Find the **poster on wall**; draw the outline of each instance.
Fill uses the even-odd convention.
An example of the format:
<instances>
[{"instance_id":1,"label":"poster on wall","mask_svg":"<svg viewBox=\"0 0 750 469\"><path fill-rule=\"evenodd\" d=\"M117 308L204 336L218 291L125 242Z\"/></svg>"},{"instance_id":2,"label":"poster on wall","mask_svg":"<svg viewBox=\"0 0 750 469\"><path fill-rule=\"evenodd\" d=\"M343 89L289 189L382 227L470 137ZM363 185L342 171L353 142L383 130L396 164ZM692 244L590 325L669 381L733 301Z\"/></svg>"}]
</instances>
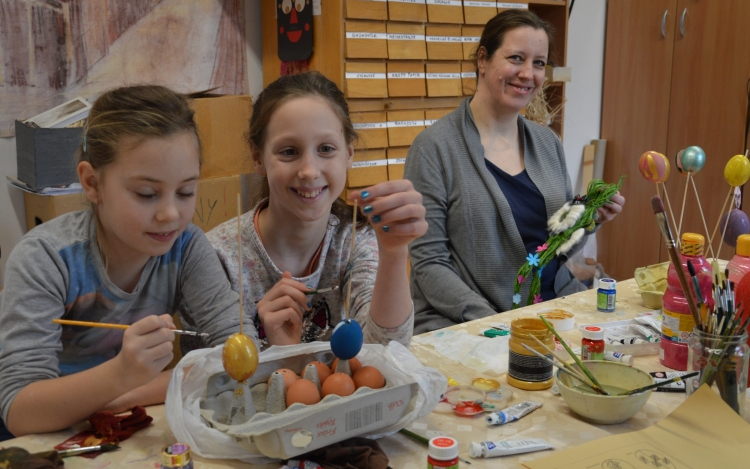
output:
<instances>
[{"instance_id":1,"label":"poster on wall","mask_svg":"<svg viewBox=\"0 0 750 469\"><path fill-rule=\"evenodd\" d=\"M276 0L277 6L278 50L278 56L282 62L306 60L311 56L313 49L312 19L313 13L313 7L310 0Z\"/></svg>"},{"instance_id":2,"label":"poster on wall","mask_svg":"<svg viewBox=\"0 0 750 469\"><path fill-rule=\"evenodd\" d=\"M0 2L0 126L0 137L13 136L13 123L15 119L23 120L78 97L91 101L108 89L119 86L148 83L166 85L179 92L192 92L216 88L215 92L223 94L248 94L248 87L245 36L244 0L98 0L38 1L12 0Z\"/></svg>"}]
</instances>

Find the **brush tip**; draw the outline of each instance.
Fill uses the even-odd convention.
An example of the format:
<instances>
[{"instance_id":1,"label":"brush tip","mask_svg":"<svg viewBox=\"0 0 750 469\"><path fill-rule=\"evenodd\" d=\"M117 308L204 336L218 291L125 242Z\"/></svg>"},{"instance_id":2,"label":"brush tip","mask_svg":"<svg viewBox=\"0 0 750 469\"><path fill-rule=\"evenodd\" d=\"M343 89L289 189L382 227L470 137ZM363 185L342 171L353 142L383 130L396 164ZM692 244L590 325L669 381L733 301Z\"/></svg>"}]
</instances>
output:
<instances>
[{"instance_id":1,"label":"brush tip","mask_svg":"<svg viewBox=\"0 0 750 469\"><path fill-rule=\"evenodd\" d=\"M652 208L655 214L664 212L665 211L664 204L660 196L656 195L651 198L651 200Z\"/></svg>"},{"instance_id":2,"label":"brush tip","mask_svg":"<svg viewBox=\"0 0 750 469\"><path fill-rule=\"evenodd\" d=\"M689 260L688 259L687 264L688 270L690 275L694 277L696 274L695 269L691 261Z\"/></svg>"}]
</instances>

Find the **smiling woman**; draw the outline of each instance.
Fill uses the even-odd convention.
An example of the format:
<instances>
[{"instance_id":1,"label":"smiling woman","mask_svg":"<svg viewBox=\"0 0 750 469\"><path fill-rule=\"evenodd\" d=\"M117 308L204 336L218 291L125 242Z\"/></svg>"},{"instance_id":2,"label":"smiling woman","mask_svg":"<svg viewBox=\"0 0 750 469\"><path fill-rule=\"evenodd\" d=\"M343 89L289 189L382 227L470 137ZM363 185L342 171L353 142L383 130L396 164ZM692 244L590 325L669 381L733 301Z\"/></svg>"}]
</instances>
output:
<instances>
[{"instance_id":1,"label":"smiling woman","mask_svg":"<svg viewBox=\"0 0 750 469\"><path fill-rule=\"evenodd\" d=\"M429 224L427 234L410 245L412 265L412 291L415 307L415 333L425 332L512 309L515 274L530 253L547 239L547 219L573 196L561 143L552 130L529 121L520 114L542 87L552 47L552 27L530 11L513 9L499 14L486 24L474 58L477 72L477 88L474 96L466 99L457 109L421 133L415 140L406 159L405 176L423 196ZM566 257L562 256L547 264L540 273L541 299L546 300L585 289L564 265ZM621 208L625 198L615 195L611 206L600 212L600 222L611 219Z\"/></svg>"},{"instance_id":2,"label":"smiling woman","mask_svg":"<svg viewBox=\"0 0 750 469\"><path fill-rule=\"evenodd\" d=\"M203 233L190 223L195 205L195 191L201 163L200 149L193 114L186 97L159 86L137 86L114 89L99 97L90 112L78 152L80 181L92 206L89 210L62 215L31 230L18 244L7 261L6 282L0 304L0 410L9 430L16 435L61 430L103 409L118 413L133 407L163 402L171 372L162 370L172 360L173 315L179 308L199 331L208 333L208 345L220 344L239 329L239 299L223 275L219 261ZM125 331L53 324L53 318L128 325Z\"/></svg>"}]
</instances>

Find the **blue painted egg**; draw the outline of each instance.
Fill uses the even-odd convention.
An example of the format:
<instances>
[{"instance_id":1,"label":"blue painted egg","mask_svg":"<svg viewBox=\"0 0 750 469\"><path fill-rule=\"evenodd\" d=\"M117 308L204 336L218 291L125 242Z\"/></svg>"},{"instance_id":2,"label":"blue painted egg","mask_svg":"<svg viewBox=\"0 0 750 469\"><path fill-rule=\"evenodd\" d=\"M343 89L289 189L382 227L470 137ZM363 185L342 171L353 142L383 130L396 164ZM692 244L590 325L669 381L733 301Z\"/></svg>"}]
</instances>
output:
<instances>
[{"instance_id":1,"label":"blue painted egg","mask_svg":"<svg viewBox=\"0 0 750 469\"><path fill-rule=\"evenodd\" d=\"M330 342L332 351L338 359L348 360L355 357L361 349L363 344L363 332L361 327L357 321L350 319L344 319L336 325L331 336Z\"/></svg>"},{"instance_id":2,"label":"blue painted egg","mask_svg":"<svg viewBox=\"0 0 750 469\"><path fill-rule=\"evenodd\" d=\"M685 173L690 173L694 174L701 170L705 164L706 160L705 152L699 146L688 146L685 150L678 152L675 158L675 163L678 170L681 174L688 175Z\"/></svg>"},{"instance_id":3,"label":"blue painted egg","mask_svg":"<svg viewBox=\"0 0 750 469\"><path fill-rule=\"evenodd\" d=\"M729 220L723 239L727 245L733 248L736 246L737 239L741 235L750 233L750 220L744 212L738 209L732 209L729 213ZM721 219L719 228L723 233L728 214L724 214Z\"/></svg>"}]
</instances>

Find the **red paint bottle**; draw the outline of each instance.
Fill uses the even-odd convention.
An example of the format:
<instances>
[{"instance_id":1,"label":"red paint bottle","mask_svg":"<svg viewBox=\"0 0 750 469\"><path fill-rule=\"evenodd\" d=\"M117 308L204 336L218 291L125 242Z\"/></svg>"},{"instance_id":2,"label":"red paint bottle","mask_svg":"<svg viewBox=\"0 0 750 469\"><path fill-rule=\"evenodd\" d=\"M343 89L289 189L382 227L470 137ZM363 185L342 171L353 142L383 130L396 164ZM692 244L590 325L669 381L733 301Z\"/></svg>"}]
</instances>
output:
<instances>
[{"instance_id":1,"label":"red paint bottle","mask_svg":"<svg viewBox=\"0 0 750 469\"><path fill-rule=\"evenodd\" d=\"M442 436L429 439L428 452L427 469L459 469L458 449L457 440L451 437L445 436Z\"/></svg>"},{"instance_id":2,"label":"red paint bottle","mask_svg":"<svg viewBox=\"0 0 750 469\"><path fill-rule=\"evenodd\" d=\"M604 360L604 348L605 344L604 339L604 332L602 328L597 326L585 326L582 331L583 340L582 338L581 356L582 360Z\"/></svg>"}]
</instances>

